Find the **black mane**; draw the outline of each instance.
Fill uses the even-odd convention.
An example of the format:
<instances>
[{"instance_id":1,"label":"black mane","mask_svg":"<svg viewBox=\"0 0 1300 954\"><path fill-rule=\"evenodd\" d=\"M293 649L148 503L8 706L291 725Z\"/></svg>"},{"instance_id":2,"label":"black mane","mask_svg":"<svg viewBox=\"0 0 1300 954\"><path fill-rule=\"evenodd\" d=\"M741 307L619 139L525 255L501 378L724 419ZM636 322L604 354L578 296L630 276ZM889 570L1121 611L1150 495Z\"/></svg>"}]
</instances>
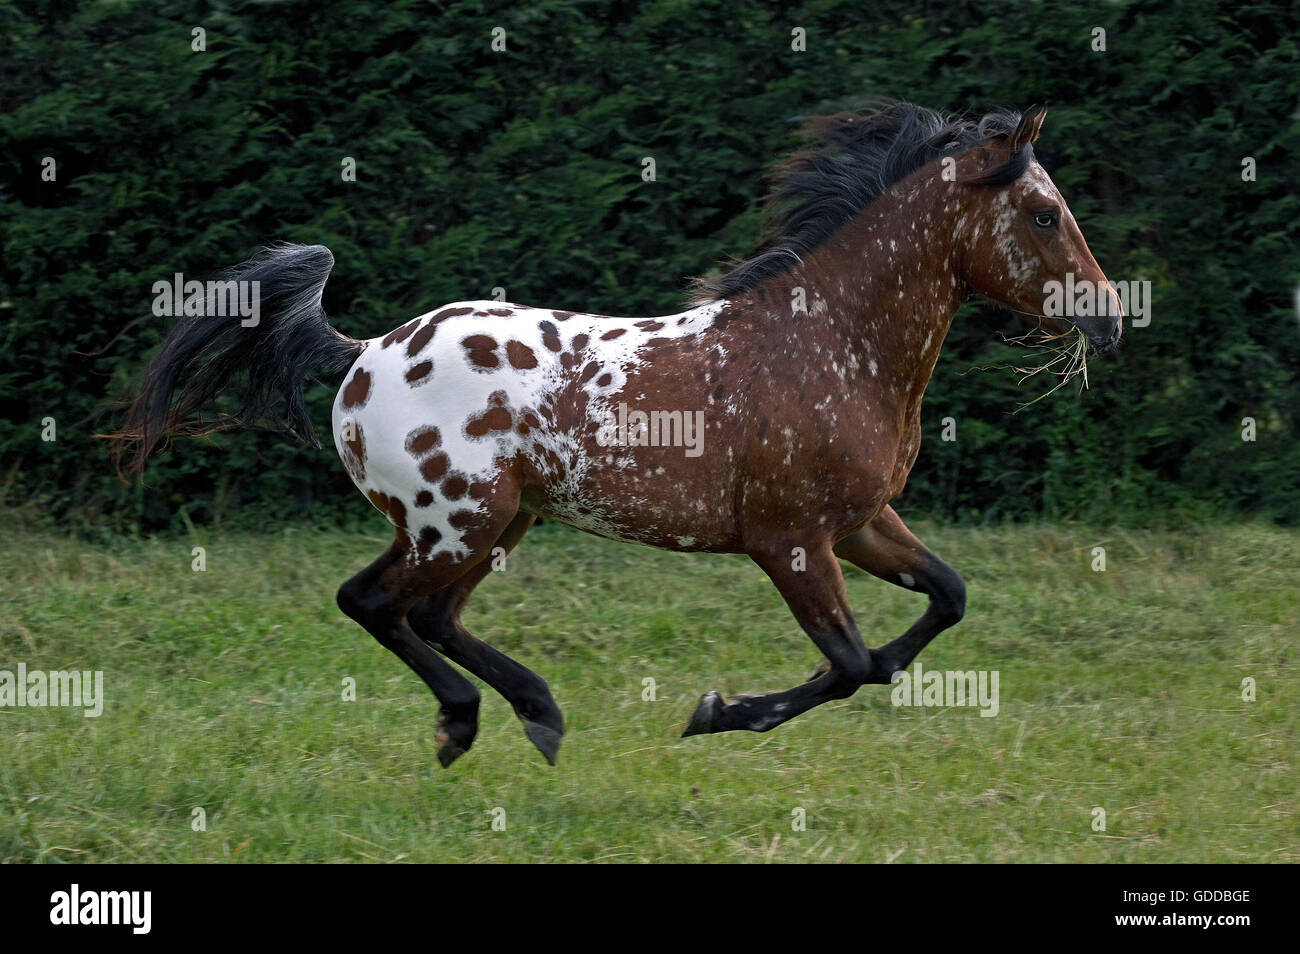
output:
<instances>
[{"instance_id":1,"label":"black mane","mask_svg":"<svg viewBox=\"0 0 1300 954\"><path fill-rule=\"evenodd\" d=\"M942 156L958 154L987 142L993 136L1014 132L1022 114L1006 110L993 111L976 120L953 117L908 103L894 102L877 108L810 118L801 129L813 146L790 156L773 172L774 187L762 204L765 222L763 250L741 262L719 277L695 280L697 300L731 297L752 289L765 280L790 268L901 179ZM1033 158L1032 146L1027 144L1005 162L969 182L1000 186L1018 179Z\"/></svg>"}]
</instances>

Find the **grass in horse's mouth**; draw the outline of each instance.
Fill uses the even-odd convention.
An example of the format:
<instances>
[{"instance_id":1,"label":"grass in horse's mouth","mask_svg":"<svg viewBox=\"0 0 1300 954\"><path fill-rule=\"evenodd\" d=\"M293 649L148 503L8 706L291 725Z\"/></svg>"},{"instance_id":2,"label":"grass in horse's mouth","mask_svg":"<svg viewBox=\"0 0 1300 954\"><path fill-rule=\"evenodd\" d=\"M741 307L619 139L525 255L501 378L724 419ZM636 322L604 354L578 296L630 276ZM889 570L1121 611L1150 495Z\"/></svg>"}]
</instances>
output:
<instances>
[{"instance_id":1,"label":"grass in horse's mouth","mask_svg":"<svg viewBox=\"0 0 1300 954\"><path fill-rule=\"evenodd\" d=\"M1053 334L1037 329L1019 337L1006 339L1006 344L1033 347L1043 359L1042 363L1024 366L995 365L975 367L969 370L1012 370L1021 375L1018 385L1039 373L1047 372L1058 377L1058 382L1042 395L1017 407L1017 412L1029 407L1054 393L1074 378L1081 377L1081 390L1088 387L1087 366L1088 342L1083 332L1076 327L1059 334Z\"/></svg>"},{"instance_id":2,"label":"grass in horse's mouth","mask_svg":"<svg viewBox=\"0 0 1300 954\"><path fill-rule=\"evenodd\" d=\"M1076 377L1082 377L1080 391L1088 387L1087 364L1088 342L1081 329L1074 328L1062 333L1054 335L1039 331L1011 341L1018 343L1043 346L1045 350L1044 361L1040 364L1013 368L1021 376L1019 384L1042 372L1048 372L1057 376L1060 380L1045 393L1034 399L1019 406L1018 410L1026 408L1051 395Z\"/></svg>"}]
</instances>

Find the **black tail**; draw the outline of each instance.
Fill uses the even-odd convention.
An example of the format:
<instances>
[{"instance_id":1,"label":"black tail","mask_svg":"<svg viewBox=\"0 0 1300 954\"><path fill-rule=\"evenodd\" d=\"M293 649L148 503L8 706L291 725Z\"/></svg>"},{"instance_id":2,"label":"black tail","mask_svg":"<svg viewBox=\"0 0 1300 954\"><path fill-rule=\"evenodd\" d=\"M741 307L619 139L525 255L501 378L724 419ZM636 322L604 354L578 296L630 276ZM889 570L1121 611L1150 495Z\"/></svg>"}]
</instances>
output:
<instances>
[{"instance_id":1,"label":"black tail","mask_svg":"<svg viewBox=\"0 0 1300 954\"><path fill-rule=\"evenodd\" d=\"M218 316L213 295L208 295L205 314L186 316L176 324L149 365L140 394L130 406L123 427L111 435L120 470L137 473L160 442L174 433L197 434L238 427L268 426L319 447L303 398L302 382L314 370L343 370L365 346L328 326L320 300L335 260L325 246L277 245L232 270L228 280L247 283L243 293L257 302L257 323L238 315ZM219 394L228 392L237 400L236 410L204 420L203 413ZM283 401L283 412L271 415Z\"/></svg>"}]
</instances>

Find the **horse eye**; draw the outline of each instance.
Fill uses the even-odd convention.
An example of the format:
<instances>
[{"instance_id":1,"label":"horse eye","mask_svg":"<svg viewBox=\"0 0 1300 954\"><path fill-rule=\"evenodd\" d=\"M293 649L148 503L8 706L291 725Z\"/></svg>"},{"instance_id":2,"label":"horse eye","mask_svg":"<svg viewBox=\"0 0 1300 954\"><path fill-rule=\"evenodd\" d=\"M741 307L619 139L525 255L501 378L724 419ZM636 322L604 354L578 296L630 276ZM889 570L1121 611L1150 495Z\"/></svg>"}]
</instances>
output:
<instances>
[{"instance_id":1,"label":"horse eye","mask_svg":"<svg viewBox=\"0 0 1300 954\"><path fill-rule=\"evenodd\" d=\"M1034 220L1035 224L1043 228L1049 228L1055 226L1057 220L1055 213L1047 212L1042 212L1035 215Z\"/></svg>"}]
</instances>

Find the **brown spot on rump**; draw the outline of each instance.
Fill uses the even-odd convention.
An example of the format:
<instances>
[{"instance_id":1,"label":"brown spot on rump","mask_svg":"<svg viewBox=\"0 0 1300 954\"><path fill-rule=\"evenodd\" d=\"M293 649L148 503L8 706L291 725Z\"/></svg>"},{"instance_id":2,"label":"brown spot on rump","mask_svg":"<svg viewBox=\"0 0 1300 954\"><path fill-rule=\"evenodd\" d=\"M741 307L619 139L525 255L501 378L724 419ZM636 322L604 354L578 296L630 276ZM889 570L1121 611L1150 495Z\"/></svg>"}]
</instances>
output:
<instances>
[{"instance_id":1,"label":"brown spot on rump","mask_svg":"<svg viewBox=\"0 0 1300 954\"><path fill-rule=\"evenodd\" d=\"M348 409L364 406L370 395L372 379L370 374L362 368L357 368L352 378L344 388L342 398L342 409Z\"/></svg>"},{"instance_id":2,"label":"brown spot on rump","mask_svg":"<svg viewBox=\"0 0 1300 954\"><path fill-rule=\"evenodd\" d=\"M575 354L579 353L585 348L589 341L589 336L584 333L575 336L572 341L572 349Z\"/></svg>"},{"instance_id":3,"label":"brown spot on rump","mask_svg":"<svg viewBox=\"0 0 1300 954\"><path fill-rule=\"evenodd\" d=\"M574 356L567 352L561 355L561 364L564 369L567 370L571 368L575 362Z\"/></svg>"},{"instance_id":4,"label":"brown spot on rump","mask_svg":"<svg viewBox=\"0 0 1300 954\"><path fill-rule=\"evenodd\" d=\"M381 344L381 348L385 349L396 343L401 343L419 326L421 319L417 318L390 332L383 340Z\"/></svg>"},{"instance_id":5,"label":"brown spot on rump","mask_svg":"<svg viewBox=\"0 0 1300 954\"><path fill-rule=\"evenodd\" d=\"M428 377L433 367L433 362L429 359L413 366L406 372L405 377L406 382L413 385L419 383L424 379Z\"/></svg>"},{"instance_id":6,"label":"brown spot on rump","mask_svg":"<svg viewBox=\"0 0 1300 954\"><path fill-rule=\"evenodd\" d=\"M572 317L575 313L567 311L552 311L552 314L555 319L559 321L565 321Z\"/></svg>"},{"instance_id":7,"label":"brown spot on rump","mask_svg":"<svg viewBox=\"0 0 1300 954\"><path fill-rule=\"evenodd\" d=\"M510 340L506 346L506 353L510 364L517 369L524 370L535 368L538 364L537 357L531 348L525 344L516 340Z\"/></svg>"},{"instance_id":8,"label":"brown spot on rump","mask_svg":"<svg viewBox=\"0 0 1300 954\"><path fill-rule=\"evenodd\" d=\"M476 511L472 510L462 509L452 514L448 520L449 525L458 530L465 530L473 528L478 522L478 515Z\"/></svg>"},{"instance_id":9,"label":"brown spot on rump","mask_svg":"<svg viewBox=\"0 0 1300 954\"><path fill-rule=\"evenodd\" d=\"M407 526L407 511L404 502L395 496L390 496L388 503L388 515L391 521L399 528L405 530Z\"/></svg>"},{"instance_id":10,"label":"brown spot on rump","mask_svg":"<svg viewBox=\"0 0 1300 954\"><path fill-rule=\"evenodd\" d=\"M648 347L659 347L671 343L672 338L656 337L648 340L644 343Z\"/></svg>"},{"instance_id":11,"label":"brown spot on rump","mask_svg":"<svg viewBox=\"0 0 1300 954\"><path fill-rule=\"evenodd\" d=\"M511 412L503 407L493 407L481 415L472 419L466 424L465 433L472 438L484 437L489 431L509 431L513 422Z\"/></svg>"},{"instance_id":12,"label":"brown spot on rump","mask_svg":"<svg viewBox=\"0 0 1300 954\"><path fill-rule=\"evenodd\" d=\"M430 321L412 336L407 346L407 357L415 358L427 345L432 339L437 330L437 321Z\"/></svg>"},{"instance_id":13,"label":"brown spot on rump","mask_svg":"<svg viewBox=\"0 0 1300 954\"><path fill-rule=\"evenodd\" d=\"M449 467L449 459L445 453L439 452L429 457L422 462L419 469L422 477L430 483L437 483L445 474Z\"/></svg>"},{"instance_id":14,"label":"brown spot on rump","mask_svg":"<svg viewBox=\"0 0 1300 954\"><path fill-rule=\"evenodd\" d=\"M406 506L399 498L371 489L368 493L368 497L374 506L387 516L390 521L400 530L404 531L406 527Z\"/></svg>"},{"instance_id":15,"label":"brown spot on rump","mask_svg":"<svg viewBox=\"0 0 1300 954\"><path fill-rule=\"evenodd\" d=\"M350 419L345 423L344 430L345 438L343 460L345 468L354 481L359 484L365 480L365 445L363 429L359 423Z\"/></svg>"},{"instance_id":16,"label":"brown spot on rump","mask_svg":"<svg viewBox=\"0 0 1300 954\"><path fill-rule=\"evenodd\" d=\"M597 384L602 387L608 387L612 381L612 375L609 373L604 373L597 380Z\"/></svg>"},{"instance_id":17,"label":"brown spot on rump","mask_svg":"<svg viewBox=\"0 0 1300 954\"><path fill-rule=\"evenodd\" d=\"M498 343L494 338L483 334L476 334L469 336L462 340L462 346L467 350L470 361L473 366L490 369L498 367L501 361L495 352Z\"/></svg>"},{"instance_id":18,"label":"brown spot on rump","mask_svg":"<svg viewBox=\"0 0 1300 954\"><path fill-rule=\"evenodd\" d=\"M627 330L626 328L615 328L601 335L601 340L613 340L618 338L625 334Z\"/></svg>"},{"instance_id":19,"label":"brown spot on rump","mask_svg":"<svg viewBox=\"0 0 1300 954\"><path fill-rule=\"evenodd\" d=\"M468 314L474 309L468 307L460 307L456 308L450 308L444 309L431 317L430 324L435 324L452 317Z\"/></svg>"},{"instance_id":20,"label":"brown spot on rump","mask_svg":"<svg viewBox=\"0 0 1300 954\"><path fill-rule=\"evenodd\" d=\"M655 332L663 329L664 323L661 321L653 319L645 319L635 323L635 326L646 332Z\"/></svg>"},{"instance_id":21,"label":"brown spot on rump","mask_svg":"<svg viewBox=\"0 0 1300 954\"><path fill-rule=\"evenodd\" d=\"M449 500L453 500L461 498L467 492L469 485L469 481L465 476L459 473L453 473L444 480L441 488L443 497Z\"/></svg>"},{"instance_id":22,"label":"brown spot on rump","mask_svg":"<svg viewBox=\"0 0 1300 954\"><path fill-rule=\"evenodd\" d=\"M536 414L532 410L527 410L519 417L516 430L519 435L526 436L532 429L541 429L541 422Z\"/></svg>"},{"instance_id":23,"label":"brown spot on rump","mask_svg":"<svg viewBox=\"0 0 1300 954\"><path fill-rule=\"evenodd\" d=\"M433 501L433 495L431 491L427 490L422 490L416 494L415 503L417 507L428 507Z\"/></svg>"},{"instance_id":24,"label":"brown spot on rump","mask_svg":"<svg viewBox=\"0 0 1300 954\"><path fill-rule=\"evenodd\" d=\"M505 308L497 308L493 309L489 309L487 314L497 316L509 316L513 314L513 309Z\"/></svg>"},{"instance_id":25,"label":"brown spot on rump","mask_svg":"<svg viewBox=\"0 0 1300 954\"><path fill-rule=\"evenodd\" d=\"M580 383L586 383L599 372L600 366L597 362L592 361L585 366L579 378Z\"/></svg>"},{"instance_id":26,"label":"brown spot on rump","mask_svg":"<svg viewBox=\"0 0 1300 954\"><path fill-rule=\"evenodd\" d=\"M423 556L428 554L432 549L442 538L442 533L437 528L430 526L425 526L421 530L418 536L417 545L417 550L419 554Z\"/></svg>"},{"instance_id":27,"label":"brown spot on rump","mask_svg":"<svg viewBox=\"0 0 1300 954\"><path fill-rule=\"evenodd\" d=\"M440 443L440 433L437 427L431 426L422 426L414 429L408 434L405 444L406 450L415 457L419 458L425 455Z\"/></svg>"},{"instance_id":28,"label":"brown spot on rump","mask_svg":"<svg viewBox=\"0 0 1300 954\"><path fill-rule=\"evenodd\" d=\"M560 332L551 321L537 321L538 328L542 330L542 343L551 351L560 351Z\"/></svg>"}]
</instances>

